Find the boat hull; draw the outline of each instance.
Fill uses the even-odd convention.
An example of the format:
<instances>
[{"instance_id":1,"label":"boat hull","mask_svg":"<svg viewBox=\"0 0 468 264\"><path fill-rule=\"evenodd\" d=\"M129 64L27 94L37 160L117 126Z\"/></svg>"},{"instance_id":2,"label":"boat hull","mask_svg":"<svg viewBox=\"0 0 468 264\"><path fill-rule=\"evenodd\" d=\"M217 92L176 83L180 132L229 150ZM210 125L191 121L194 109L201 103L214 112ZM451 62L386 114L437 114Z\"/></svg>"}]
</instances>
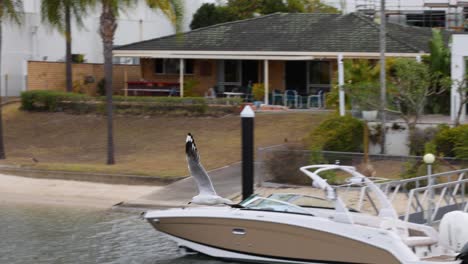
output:
<instances>
[{"instance_id":1,"label":"boat hull","mask_svg":"<svg viewBox=\"0 0 468 264\"><path fill-rule=\"evenodd\" d=\"M305 263L381 263L392 264L401 262L389 252L377 246L340 235L304 227L299 225L279 223L260 219L256 220L236 218L202 217L191 217L187 216L181 217L174 216L168 217L149 218L148 221L158 230L171 236L180 245L213 257L260 262Z\"/></svg>"}]
</instances>

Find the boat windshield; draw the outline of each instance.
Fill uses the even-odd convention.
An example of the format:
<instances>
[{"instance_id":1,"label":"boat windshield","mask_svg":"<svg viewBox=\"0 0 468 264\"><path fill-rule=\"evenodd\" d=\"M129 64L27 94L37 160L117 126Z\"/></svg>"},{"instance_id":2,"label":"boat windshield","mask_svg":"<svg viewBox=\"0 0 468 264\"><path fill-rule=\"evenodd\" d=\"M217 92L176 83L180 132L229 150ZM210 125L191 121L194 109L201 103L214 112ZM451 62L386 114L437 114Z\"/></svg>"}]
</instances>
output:
<instances>
[{"instance_id":1,"label":"boat windshield","mask_svg":"<svg viewBox=\"0 0 468 264\"><path fill-rule=\"evenodd\" d=\"M294 204L288 202L283 200L278 200L272 197L266 198L258 196L253 196L239 204L244 208L242 209L253 210L269 211L276 212L281 212L303 214L311 215L311 213L306 209Z\"/></svg>"},{"instance_id":2,"label":"boat windshield","mask_svg":"<svg viewBox=\"0 0 468 264\"><path fill-rule=\"evenodd\" d=\"M273 194L267 197L269 198L282 201L296 205L302 207L324 208L327 209L335 209L334 203L331 201L318 197L306 195L294 194L283 194L279 193L281 194Z\"/></svg>"}]
</instances>

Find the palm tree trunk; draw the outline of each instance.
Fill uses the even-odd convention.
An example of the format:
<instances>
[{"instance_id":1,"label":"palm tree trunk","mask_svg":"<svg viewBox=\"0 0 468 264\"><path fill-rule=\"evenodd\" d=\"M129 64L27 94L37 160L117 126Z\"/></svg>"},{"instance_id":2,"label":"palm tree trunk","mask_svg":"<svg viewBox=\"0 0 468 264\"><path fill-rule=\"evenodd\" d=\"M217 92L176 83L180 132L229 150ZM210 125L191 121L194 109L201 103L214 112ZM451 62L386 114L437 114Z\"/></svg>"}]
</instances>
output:
<instances>
[{"instance_id":1,"label":"palm tree trunk","mask_svg":"<svg viewBox=\"0 0 468 264\"><path fill-rule=\"evenodd\" d=\"M103 41L104 59L104 68L105 88L106 92L107 126L107 164L110 165L115 164L114 153L113 124L113 105L112 98L113 94L112 83L112 74L113 70L112 59L112 54L113 42L115 31L117 27L116 18L111 7L103 1L102 6L102 13L100 19L100 31L101 37Z\"/></svg>"},{"instance_id":2,"label":"palm tree trunk","mask_svg":"<svg viewBox=\"0 0 468 264\"><path fill-rule=\"evenodd\" d=\"M73 91L72 78L72 45L71 40L72 42L71 35L71 20L70 7L69 5L65 5L65 28L66 50L66 90L67 92L71 92Z\"/></svg>"},{"instance_id":3,"label":"palm tree trunk","mask_svg":"<svg viewBox=\"0 0 468 264\"><path fill-rule=\"evenodd\" d=\"M4 159L6 158L4 146L3 135L3 126L2 113L2 109L1 84L1 80L2 76L1 74L2 48L2 20L0 17L0 159Z\"/></svg>"}]
</instances>

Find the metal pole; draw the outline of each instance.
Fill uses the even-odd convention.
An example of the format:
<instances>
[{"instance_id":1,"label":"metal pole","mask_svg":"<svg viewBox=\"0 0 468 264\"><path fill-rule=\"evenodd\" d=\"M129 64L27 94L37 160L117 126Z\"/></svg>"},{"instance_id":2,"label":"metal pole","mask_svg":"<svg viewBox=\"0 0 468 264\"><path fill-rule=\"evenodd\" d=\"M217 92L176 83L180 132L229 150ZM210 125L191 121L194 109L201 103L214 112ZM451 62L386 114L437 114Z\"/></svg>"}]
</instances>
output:
<instances>
[{"instance_id":1,"label":"metal pole","mask_svg":"<svg viewBox=\"0 0 468 264\"><path fill-rule=\"evenodd\" d=\"M339 94L339 108L340 116L344 116L345 114L345 101L344 82L344 73L343 56L344 55L340 54L338 56L338 74Z\"/></svg>"},{"instance_id":2,"label":"metal pole","mask_svg":"<svg viewBox=\"0 0 468 264\"><path fill-rule=\"evenodd\" d=\"M179 81L180 93L180 97L184 97L184 71L185 73L184 64L184 59L180 59L179 76Z\"/></svg>"},{"instance_id":3,"label":"metal pole","mask_svg":"<svg viewBox=\"0 0 468 264\"><path fill-rule=\"evenodd\" d=\"M386 61L385 55L386 49L386 23L385 4L385 0L381 0L380 20L380 83L381 103L380 107L381 119L381 154L385 154L386 150L385 151L386 131L385 125L386 123L386 116L385 112L386 104Z\"/></svg>"},{"instance_id":4,"label":"metal pole","mask_svg":"<svg viewBox=\"0 0 468 264\"><path fill-rule=\"evenodd\" d=\"M9 77L8 74L5 74L5 96L4 94L5 98L5 102L9 101L8 100L8 81Z\"/></svg>"},{"instance_id":5,"label":"metal pole","mask_svg":"<svg viewBox=\"0 0 468 264\"><path fill-rule=\"evenodd\" d=\"M428 208L428 218L427 223L428 221L428 225L432 225L432 218L434 211L434 200L435 196L433 188L434 182L434 180L432 176L432 164L427 164L427 173L429 177L428 178L429 196L430 198Z\"/></svg>"},{"instance_id":6,"label":"metal pole","mask_svg":"<svg viewBox=\"0 0 468 264\"><path fill-rule=\"evenodd\" d=\"M244 200L251 196L253 194L254 184L254 120L255 114L251 107L248 104L241 113L242 133L242 196Z\"/></svg>"},{"instance_id":7,"label":"metal pole","mask_svg":"<svg viewBox=\"0 0 468 264\"><path fill-rule=\"evenodd\" d=\"M269 105L269 62L268 60L264 60L264 90L265 88L264 101L265 105Z\"/></svg>"}]
</instances>

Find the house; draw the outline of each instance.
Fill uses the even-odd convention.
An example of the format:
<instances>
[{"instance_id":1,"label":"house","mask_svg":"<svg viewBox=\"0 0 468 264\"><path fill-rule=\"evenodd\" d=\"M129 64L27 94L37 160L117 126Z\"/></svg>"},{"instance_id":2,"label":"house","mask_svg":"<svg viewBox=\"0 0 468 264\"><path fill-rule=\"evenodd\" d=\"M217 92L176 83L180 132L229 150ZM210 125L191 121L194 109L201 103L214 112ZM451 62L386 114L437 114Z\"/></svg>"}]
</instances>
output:
<instances>
[{"instance_id":1,"label":"house","mask_svg":"<svg viewBox=\"0 0 468 264\"><path fill-rule=\"evenodd\" d=\"M41 21L41 1L35 0L23 0L22 26L20 26L9 20L3 21L2 66L0 70L1 96L18 96L20 92L27 89L27 76L29 75L27 61L58 62L65 60L65 36ZM134 7L121 13L118 19L118 26L115 36L115 45L120 45L175 33L174 29L167 18L160 12L156 12L148 9L145 0L134 1ZM102 42L99 32L99 18L101 10L97 7L89 10L87 16L83 17L83 27L78 27L76 23L72 20L72 54L83 54L87 63L103 63ZM213 0L184 0L185 15L183 29L188 30L193 13L204 3ZM121 57L116 59L115 64L139 64L137 59Z\"/></svg>"},{"instance_id":2,"label":"house","mask_svg":"<svg viewBox=\"0 0 468 264\"><path fill-rule=\"evenodd\" d=\"M174 35L135 43L116 48L112 53L117 57L132 57L141 58L142 78L149 81L178 82L182 84L188 79L196 79L198 84L194 89L200 96L215 85L219 93L242 89L250 83L265 83L265 103L269 103L271 91L295 90L299 95L306 96L328 91L336 80L340 62L344 58L359 58L378 59L380 55L379 50L379 25L368 18L354 13L349 15L306 13L277 13L250 19L216 25L187 32L178 36ZM407 26L391 23L387 25L386 57L407 57L416 58L429 53L429 41L432 35L431 29Z\"/></svg>"}]
</instances>

